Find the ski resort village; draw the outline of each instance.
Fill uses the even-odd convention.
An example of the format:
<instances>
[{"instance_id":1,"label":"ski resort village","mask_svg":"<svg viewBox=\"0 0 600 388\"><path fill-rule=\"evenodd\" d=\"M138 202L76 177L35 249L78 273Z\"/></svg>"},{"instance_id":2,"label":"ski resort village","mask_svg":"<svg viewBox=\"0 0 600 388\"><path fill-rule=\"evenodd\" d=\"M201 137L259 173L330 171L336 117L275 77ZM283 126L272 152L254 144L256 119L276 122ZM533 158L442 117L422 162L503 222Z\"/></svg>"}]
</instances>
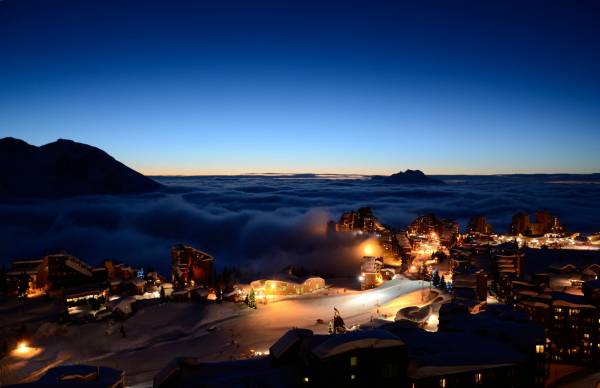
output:
<instances>
[{"instance_id":1,"label":"ski resort village","mask_svg":"<svg viewBox=\"0 0 600 388\"><path fill-rule=\"evenodd\" d=\"M343 235L353 241L354 257L338 258L354 275L339 276L312 268L283 264L280 270L269 273L219 265L218 258L198 247L182 244L171 246L170 273L161 273L151 268L139 268L110 259L95 267L65 252L14 262L2 271L0 382L4 385L70 386L74 382L88 387L255 386L261 387L387 384L416 387L459 387L493 383L504 386L541 386L559 380L568 371L600 367L600 234L584 236L567 230L554 215L542 210L534 215L516 214L504 234L494 232L484 216L476 216L462 228L457 222L430 214L419 216L402 231L382 225L369 207L347 212L323 226L324 233L331 237Z\"/></svg>"}]
</instances>

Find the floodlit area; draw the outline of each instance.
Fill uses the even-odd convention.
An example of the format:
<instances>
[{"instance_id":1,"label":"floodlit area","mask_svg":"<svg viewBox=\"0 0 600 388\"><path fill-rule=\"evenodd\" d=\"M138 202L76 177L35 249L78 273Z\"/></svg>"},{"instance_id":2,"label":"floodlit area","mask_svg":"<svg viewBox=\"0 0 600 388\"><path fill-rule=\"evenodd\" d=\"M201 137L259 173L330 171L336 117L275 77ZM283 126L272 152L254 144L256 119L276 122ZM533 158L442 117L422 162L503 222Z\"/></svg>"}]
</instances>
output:
<instances>
[{"instance_id":1,"label":"floodlit area","mask_svg":"<svg viewBox=\"0 0 600 388\"><path fill-rule=\"evenodd\" d=\"M11 355L17 358L21 358L25 359L33 357L39 354L42 350L37 347L33 347L26 341L20 341L15 349L11 353Z\"/></svg>"},{"instance_id":2,"label":"floodlit area","mask_svg":"<svg viewBox=\"0 0 600 388\"><path fill-rule=\"evenodd\" d=\"M269 348L284 332L293 327L309 328L317 333L327 333L327 323L333 316L334 307L339 310L348 328L365 323L376 318L392 319L399 308L424 305L429 291L428 283L412 280L399 276L377 288L365 291L356 291L338 287L332 287L324 293L299 296L259 305L257 310L247 308L244 304L227 303L219 304L197 304L186 302L171 302L152 305L141 309L128 320L111 324L107 321L95 322L82 325L74 325L34 335L31 344L25 344L4 360L0 368L11 369L2 376L2 384L26 380L26 376L58 363L77 363L108 366L125 370L128 385L150 382L155 373L175 357L182 356L197 357L202 360L209 361L236 359L265 353ZM29 358L22 357L15 363L16 358L29 353Z\"/></svg>"}]
</instances>

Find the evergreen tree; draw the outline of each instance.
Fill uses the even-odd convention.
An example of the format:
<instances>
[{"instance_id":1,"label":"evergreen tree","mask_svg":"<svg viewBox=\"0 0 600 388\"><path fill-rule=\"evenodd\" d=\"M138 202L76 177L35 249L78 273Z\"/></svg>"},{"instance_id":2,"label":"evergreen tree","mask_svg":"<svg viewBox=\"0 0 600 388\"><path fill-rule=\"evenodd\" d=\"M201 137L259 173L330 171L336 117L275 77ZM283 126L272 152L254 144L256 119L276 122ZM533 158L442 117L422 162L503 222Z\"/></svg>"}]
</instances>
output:
<instances>
[{"instance_id":1,"label":"evergreen tree","mask_svg":"<svg viewBox=\"0 0 600 388\"><path fill-rule=\"evenodd\" d=\"M441 277L440 279L439 271L435 270L437 271L434 271L432 280L432 284L434 287L438 287L440 283Z\"/></svg>"},{"instance_id":2,"label":"evergreen tree","mask_svg":"<svg viewBox=\"0 0 600 388\"><path fill-rule=\"evenodd\" d=\"M252 287L248 295L248 303L247 303L249 308L253 308L256 309L257 307L256 302L255 293L253 288Z\"/></svg>"},{"instance_id":3,"label":"evergreen tree","mask_svg":"<svg viewBox=\"0 0 600 388\"><path fill-rule=\"evenodd\" d=\"M444 275L443 277L442 275L440 280L439 287L439 288L443 290L446 290L446 283Z\"/></svg>"},{"instance_id":4,"label":"evergreen tree","mask_svg":"<svg viewBox=\"0 0 600 388\"><path fill-rule=\"evenodd\" d=\"M160 291L160 299L163 299L164 301L165 297L165 292L164 287L161 286Z\"/></svg>"}]
</instances>

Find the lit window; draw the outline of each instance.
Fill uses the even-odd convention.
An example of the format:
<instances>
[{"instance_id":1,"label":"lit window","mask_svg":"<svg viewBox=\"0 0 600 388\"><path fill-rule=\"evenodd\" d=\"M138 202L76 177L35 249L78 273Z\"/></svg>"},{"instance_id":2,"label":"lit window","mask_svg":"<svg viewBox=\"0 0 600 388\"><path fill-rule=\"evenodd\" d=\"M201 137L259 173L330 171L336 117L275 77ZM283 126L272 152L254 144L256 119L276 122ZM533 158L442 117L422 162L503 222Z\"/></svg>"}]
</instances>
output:
<instances>
[{"instance_id":1,"label":"lit window","mask_svg":"<svg viewBox=\"0 0 600 388\"><path fill-rule=\"evenodd\" d=\"M478 384L482 384L483 380L482 378L482 374L480 373L476 373L475 376L475 383Z\"/></svg>"},{"instance_id":2,"label":"lit window","mask_svg":"<svg viewBox=\"0 0 600 388\"><path fill-rule=\"evenodd\" d=\"M590 337L591 336L587 333L584 333L584 338L589 339Z\"/></svg>"},{"instance_id":3,"label":"lit window","mask_svg":"<svg viewBox=\"0 0 600 388\"><path fill-rule=\"evenodd\" d=\"M352 374L350 377L351 380L355 380L356 379L356 375Z\"/></svg>"},{"instance_id":4,"label":"lit window","mask_svg":"<svg viewBox=\"0 0 600 388\"><path fill-rule=\"evenodd\" d=\"M544 353L544 345L536 345L536 353L541 354L539 353Z\"/></svg>"},{"instance_id":5,"label":"lit window","mask_svg":"<svg viewBox=\"0 0 600 388\"><path fill-rule=\"evenodd\" d=\"M358 363L358 358L356 356L352 356L351 358L350 356L350 364L352 367L356 367Z\"/></svg>"},{"instance_id":6,"label":"lit window","mask_svg":"<svg viewBox=\"0 0 600 388\"><path fill-rule=\"evenodd\" d=\"M309 382L309 377L304 377L303 380L306 384L307 383Z\"/></svg>"},{"instance_id":7,"label":"lit window","mask_svg":"<svg viewBox=\"0 0 600 388\"><path fill-rule=\"evenodd\" d=\"M446 384L446 380L447 379L444 378L440 379L440 384L439 384L441 388L445 388L447 383Z\"/></svg>"}]
</instances>

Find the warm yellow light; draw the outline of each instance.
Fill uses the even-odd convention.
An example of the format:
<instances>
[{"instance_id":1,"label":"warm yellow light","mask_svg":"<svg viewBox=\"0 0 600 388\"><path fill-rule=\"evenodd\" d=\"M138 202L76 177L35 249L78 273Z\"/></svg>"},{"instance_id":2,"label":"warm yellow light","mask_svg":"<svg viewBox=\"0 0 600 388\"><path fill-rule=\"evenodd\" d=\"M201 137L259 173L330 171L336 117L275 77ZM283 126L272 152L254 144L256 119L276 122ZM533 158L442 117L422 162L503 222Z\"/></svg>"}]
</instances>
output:
<instances>
[{"instance_id":1,"label":"warm yellow light","mask_svg":"<svg viewBox=\"0 0 600 388\"><path fill-rule=\"evenodd\" d=\"M23 358L31 358L36 356L41 353L42 349L37 347L31 347L28 343L27 341L22 341L17 344L16 348L12 351L12 355L16 357Z\"/></svg>"},{"instance_id":2,"label":"warm yellow light","mask_svg":"<svg viewBox=\"0 0 600 388\"><path fill-rule=\"evenodd\" d=\"M370 245L366 245L364 249L364 254L367 256L371 256L373 253L373 247Z\"/></svg>"},{"instance_id":3,"label":"warm yellow light","mask_svg":"<svg viewBox=\"0 0 600 388\"><path fill-rule=\"evenodd\" d=\"M19 343L16 350L17 353L23 354L27 353L30 349L30 348L27 343L28 342L23 341Z\"/></svg>"}]
</instances>

